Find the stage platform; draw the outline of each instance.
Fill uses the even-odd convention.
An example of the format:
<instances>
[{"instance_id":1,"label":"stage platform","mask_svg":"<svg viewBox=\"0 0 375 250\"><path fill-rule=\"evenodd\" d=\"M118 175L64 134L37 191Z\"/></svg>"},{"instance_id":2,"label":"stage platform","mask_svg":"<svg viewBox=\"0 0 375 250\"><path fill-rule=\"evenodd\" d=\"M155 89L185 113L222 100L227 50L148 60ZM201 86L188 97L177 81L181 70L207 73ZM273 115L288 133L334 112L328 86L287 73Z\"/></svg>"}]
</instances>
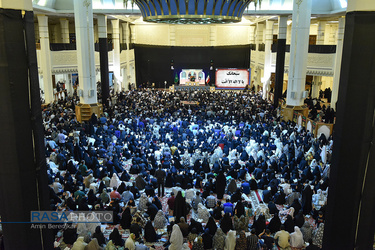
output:
<instances>
[{"instance_id":1,"label":"stage platform","mask_svg":"<svg viewBox=\"0 0 375 250\"><path fill-rule=\"evenodd\" d=\"M209 91L213 92L215 91L215 87L211 86L203 86L195 85L197 86L185 85L173 85L169 87L169 91L173 92L176 91Z\"/></svg>"}]
</instances>

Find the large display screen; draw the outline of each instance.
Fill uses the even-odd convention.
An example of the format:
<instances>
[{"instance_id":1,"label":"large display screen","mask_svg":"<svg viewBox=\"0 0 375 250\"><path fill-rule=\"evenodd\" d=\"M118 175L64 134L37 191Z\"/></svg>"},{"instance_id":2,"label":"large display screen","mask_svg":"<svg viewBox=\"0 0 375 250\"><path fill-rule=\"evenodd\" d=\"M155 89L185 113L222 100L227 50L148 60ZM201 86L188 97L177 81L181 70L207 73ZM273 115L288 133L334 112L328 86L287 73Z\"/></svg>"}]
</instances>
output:
<instances>
[{"instance_id":1,"label":"large display screen","mask_svg":"<svg viewBox=\"0 0 375 250\"><path fill-rule=\"evenodd\" d=\"M250 69L217 69L216 72L216 78L215 85L217 89L244 89L248 84L249 86L250 73Z\"/></svg>"}]
</instances>

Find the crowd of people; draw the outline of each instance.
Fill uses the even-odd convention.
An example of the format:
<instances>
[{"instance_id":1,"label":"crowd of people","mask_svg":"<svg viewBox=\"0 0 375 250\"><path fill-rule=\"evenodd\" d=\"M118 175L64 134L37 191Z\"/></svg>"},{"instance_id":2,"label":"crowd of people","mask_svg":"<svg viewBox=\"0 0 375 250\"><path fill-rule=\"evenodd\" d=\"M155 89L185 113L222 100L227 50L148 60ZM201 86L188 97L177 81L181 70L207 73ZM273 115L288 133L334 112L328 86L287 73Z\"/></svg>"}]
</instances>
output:
<instances>
[{"instance_id":1,"label":"crowd of people","mask_svg":"<svg viewBox=\"0 0 375 250\"><path fill-rule=\"evenodd\" d=\"M277 109L252 91L236 92L176 92L156 91L144 89L118 93L101 115L93 114L90 120L81 123L77 121L74 110L77 99L68 97L50 105L43 110L43 116L51 205L51 210L88 211L113 211L114 217L112 225L103 225L99 223L78 223L56 232L55 249L169 249L173 250L194 249L317 249L321 247L324 228L324 218L329 181L329 168L333 141L322 134L317 137L294 123L283 121ZM184 105L184 100L194 101L197 105Z\"/></svg>"}]
</instances>

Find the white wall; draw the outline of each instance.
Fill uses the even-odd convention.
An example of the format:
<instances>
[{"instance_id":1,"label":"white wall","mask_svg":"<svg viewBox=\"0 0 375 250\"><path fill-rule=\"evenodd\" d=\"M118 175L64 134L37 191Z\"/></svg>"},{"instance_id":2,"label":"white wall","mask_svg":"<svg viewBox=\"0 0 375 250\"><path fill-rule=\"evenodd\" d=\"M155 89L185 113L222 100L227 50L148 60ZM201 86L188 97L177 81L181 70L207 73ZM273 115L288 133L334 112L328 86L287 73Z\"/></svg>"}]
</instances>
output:
<instances>
[{"instance_id":1,"label":"white wall","mask_svg":"<svg viewBox=\"0 0 375 250\"><path fill-rule=\"evenodd\" d=\"M249 44L250 33L250 23L248 22L238 24L218 25L182 25L156 24L141 22L135 22L135 43L142 44L174 46L209 46L234 45Z\"/></svg>"}]
</instances>

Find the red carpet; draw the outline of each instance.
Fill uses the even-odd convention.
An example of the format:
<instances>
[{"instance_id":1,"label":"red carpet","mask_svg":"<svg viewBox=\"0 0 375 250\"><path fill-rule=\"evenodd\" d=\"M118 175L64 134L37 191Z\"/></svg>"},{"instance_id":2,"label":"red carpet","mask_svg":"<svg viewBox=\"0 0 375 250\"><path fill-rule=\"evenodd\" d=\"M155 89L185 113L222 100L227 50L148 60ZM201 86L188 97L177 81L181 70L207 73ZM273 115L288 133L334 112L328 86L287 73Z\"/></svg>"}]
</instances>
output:
<instances>
[{"instance_id":1,"label":"red carpet","mask_svg":"<svg viewBox=\"0 0 375 250\"><path fill-rule=\"evenodd\" d=\"M257 196L259 202L262 202L262 199L260 195L259 194L258 190L255 190L255 192Z\"/></svg>"}]
</instances>

